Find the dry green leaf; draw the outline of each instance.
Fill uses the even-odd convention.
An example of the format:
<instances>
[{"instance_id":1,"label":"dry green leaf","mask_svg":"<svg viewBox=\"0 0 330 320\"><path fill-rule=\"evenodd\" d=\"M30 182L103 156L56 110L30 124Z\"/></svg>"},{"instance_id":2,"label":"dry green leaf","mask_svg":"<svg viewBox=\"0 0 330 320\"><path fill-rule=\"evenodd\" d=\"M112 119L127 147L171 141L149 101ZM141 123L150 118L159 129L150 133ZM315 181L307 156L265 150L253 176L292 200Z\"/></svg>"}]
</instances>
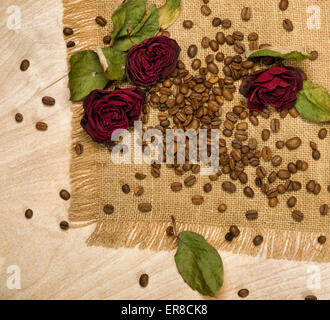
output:
<instances>
[{"instance_id":1,"label":"dry green leaf","mask_svg":"<svg viewBox=\"0 0 330 320\"><path fill-rule=\"evenodd\" d=\"M159 28L166 29L176 21L180 14L180 0L167 0L165 4L161 7L158 9L159 17Z\"/></svg>"},{"instance_id":2,"label":"dry green leaf","mask_svg":"<svg viewBox=\"0 0 330 320\"><path fill-rule=\"evenodd\" d=\"M263 57L268 56L283 59L290 59L301 60L310 58L311 56L301 48L296 47L286 48L267 47L265 48L252 51L246 53L246 57L249 58Z\"/></svg>"}]
</instances>

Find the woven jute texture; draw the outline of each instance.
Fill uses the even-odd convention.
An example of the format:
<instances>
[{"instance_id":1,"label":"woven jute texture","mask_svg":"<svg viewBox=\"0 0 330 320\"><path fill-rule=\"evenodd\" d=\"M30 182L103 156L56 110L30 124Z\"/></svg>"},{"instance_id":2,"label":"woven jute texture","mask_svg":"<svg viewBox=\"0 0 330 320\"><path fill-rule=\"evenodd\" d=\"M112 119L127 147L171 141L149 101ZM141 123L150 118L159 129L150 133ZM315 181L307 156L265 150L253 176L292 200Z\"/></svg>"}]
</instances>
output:
<instances>
[{"instance_id":1,"label":"woven jute texture","mask_svg":"<svg viewBox=\"0 0 330 320\"><path fill-rule=\"evenodd\" d=\"M257 138L259 150L265 145L271 147L274 155L280 155L283 159L282 165L274 169L270 163L261 162L268 172L286 167L289 162L299 159L307 161L309 165L308 171L296 173L291 179L302 182L302 189L297 192L289 192L279 196L279 204L274 208L268 207L268 200L254 184L255 168L247 166L246 171L249 176L248 184L256 191L253 200L243 195L243 185L236 181L237 191L233 194L224 193L221 188L222 182L230 178L223 174L213 185L212 192L205 194L202 186L209 181L207 176L197 175L197 184L178 193L171 192L170 184L175 181L181 181L190 174L179 177L163 164L160 178L155 179L150 174L150 165L116 165L112 163L110 153L106 147L93 142L80 126L83 109L81 103L73 103L71 180L72 186L72 197L69 215L70 221L79 225L95 223L96 228L87 241L88 245L98 245L110 247L130 247L151 248L157 250L170 250L176 248L176 242L167 236L165 231L170 222L170 216L175 215L178 230L191 230L201 234L218 249L251 255L280 259L330 261L329 242L330 238L329 215L321 216L319 210L320 205L330 202L327 186L330 182L330 136L323 140L318 139L318 132L323 126L330 130L330 124L314 124L299 117L293 118L289 115L283 120L275 110L269 119L259 117L260 123L256 128L249 122L249 136ZM309 29L307 23L311 14L307 9L311 4L309 0L291 0L289 9L283 13L278 7L278 0L211 0L209 5L213 13L207 17L200 14L201 0L182 0L181 16L169 29L172 38L176 39L182 49L181 57L190 71L191 60L185 55L189 44L199 45L198 57L203 61L205 56L213 52L201 48L200 43L203 36L214 38L217 31L223 29L213 27L211 21L214 16L231 19L233 27L223 32L230 34L237 29L245 34L244 42L248 48L247 35L255 30L259 35L259 43L269 43L275 46L303 46L309 51L317 50L320 56L315 62L308 61L294 63L303 69L311 81L330 89L329 70L329 28L327 23L330 15L326 0L314 0L313 5L320 7L321 29ZM104 46L101 39L112 30L111 17L118 0L64 0L64 26L72 27L75 32L72 38L76 43L76 47L68 50L68 58L77 51ZM303 140L301 147L292 151L275 149L275 141L297 136ZM273 133L267 142L261 141L261 130L270 127L271 118L280 118L281 129L279 133ZM304 212L304 220L299 223L292 219L291 212L286 203L288 198L294 194L298 200L295 208ZM308 193L304 187L309 179L315 179L323 188L318 196ZM141 197L134 196L132 191L127 195L122 192L121 187L126 182L132 189L141 184L146 190ZM229 244L224 237L230 225L237 225L242 232ZM252 7L252 18L247 23L241 20L240 13L244 6ZM309 141L315 141L321 154L321 160L313 160ZM237 93L234 102L224 102L222 117L243 97ZM258 209L259 219L249 222L245 217L245 210ZM288 33L282 28L282 21L286 18L292 19L295 31ZM151 213L140 213L137 208L140 202L152 202ZM93 21L98 14L108 19L108 25L103 29ZM192 205L191 196L202 194L205 200L201 206ZM194 28L186 31L181 24L186 18L194 21ZM112 204L115 208L113 215L107 215L102 211L105 204ZM261 246L255 247L252 241L257 234L263 235L264 240ZM84 146L83 155L77 155L73 149L78 142ZM219 47L226 54L235 55L233 48L226 45ZM150 108L150 125L154 124L158 111ZM147 173L147 178L142 181L135 180L135 172ZM229 209L224 213L218 213L217 208L220 203L226 203ZM322 246L316 239L322 234L329 239ZM164 1L147 1L161 6ZM218 63L221 71L222 63ZM274 182L275 188L279 181ZM230 150L230 138L228 144Z\"/></svg>"}]
</instances>

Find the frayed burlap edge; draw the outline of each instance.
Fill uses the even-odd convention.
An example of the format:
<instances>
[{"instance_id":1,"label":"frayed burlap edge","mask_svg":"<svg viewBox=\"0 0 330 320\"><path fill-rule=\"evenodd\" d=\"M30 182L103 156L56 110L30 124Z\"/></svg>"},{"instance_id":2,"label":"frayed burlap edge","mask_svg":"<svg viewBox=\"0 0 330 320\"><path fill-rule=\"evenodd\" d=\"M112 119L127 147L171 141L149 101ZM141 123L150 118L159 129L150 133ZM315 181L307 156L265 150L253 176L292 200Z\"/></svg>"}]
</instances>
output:
<instances>
[{"instance_id":1,"label":"frayed burlap edge","mask_svg":"<svg viewBox=\"0 0 330 320\"><path fill-rule=\"evenodd\" d=\"M99 202L100 190L100 171L99 146L91 141L89 136L84 133L80 125L83 109L81 103L72 103L71 108L73 113L72 122L72 154L70 172L72 197L69 212L69 221L75 223L74 227L81 227L91 224L96 224L95 230L87 240L88 246L101 246L113 248L126 247L137 247L141 249L164 250L174 250L177 245L175 239L167 236L165 231L170 222L170 216L168 223L160 222L135 222L106 220L100 213L101 207ZM224 236L228 228L209 225L186 224L178 221L177 225L178 231L185 230L193 231L202 234L216 249L266 258L330 262L330 253L329 246L323 246L317 243L318 233L291 231L282 231L259 228L240 228L241 232L239 236L230 243L225 241ZM75 31L74 35L69 39L76 42L75 49L68 49L68 62L71 55L78 51L95 48L97 44L96 27L94 20L97 15L96 4L92 1L72 0L63 0L64 10L63 25L72 27ZM253 244L253 238L258 234L263 235L263 243L257 247ZM78 142L84 146L84 151L82 155L77 155L74 148ZM83 29L88 32L78 32Z\"/></svg>"}]
</instances>

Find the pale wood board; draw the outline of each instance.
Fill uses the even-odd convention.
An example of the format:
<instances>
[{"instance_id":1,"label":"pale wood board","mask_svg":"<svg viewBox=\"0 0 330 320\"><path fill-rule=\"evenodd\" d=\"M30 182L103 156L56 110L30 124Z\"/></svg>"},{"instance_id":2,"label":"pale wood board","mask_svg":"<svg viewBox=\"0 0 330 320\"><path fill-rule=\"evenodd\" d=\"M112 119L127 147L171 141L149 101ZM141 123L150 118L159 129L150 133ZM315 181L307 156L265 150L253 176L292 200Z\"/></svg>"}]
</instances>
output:
<instances>
[{"instance_id":1,"label":"pale wood board","mask_svg":"<svg viewBox=\"0 0 330 320\"><path fill-rule=\"evenodd\" d=\"M69 179L71 115L68 99L66 49L62 34L62 18L63 10L61 0L48 0L18 1L2 0L0 4L0 93L0 239L0 298L5 299L204 299L199 294L191 290L183 281L177 271L173 258L174 252L153 252L148 250L128 249L115 250L86 246L85 241L94 226L79 229L72 229L66 232L59 230L58 223L67 218L68 202L63 201L58 194L61 188L70 189ZM314 294L320 299L330 299L330 264L269 260L221 252L225 268L225 283L218 299L238 299L237 290L248 287L250 294L247 299L302 299L308 294ZM21 8L22 25L20 30L7 30L7 8L14 4ZM9 290L6 285L9 275L6 268L11 265L18 265L21 270L22 288L18 290ZM140 288L138 282L139 275L145 272L151 276L148 288ZM56 97L56 107L44 107L40 99L45 95ZM320 273L320 287L312 289L308 284L319 267ZM50 127L46 133L35 130L35 121L46 121ZM31 62L30 70L23 73L19 70L20 61L27 57ZM35 214L31 220L24 219L25 208L32 208ZM25 116L22 124L15 123L14 116L17 111Z\"/></svg>"}]
</instances>

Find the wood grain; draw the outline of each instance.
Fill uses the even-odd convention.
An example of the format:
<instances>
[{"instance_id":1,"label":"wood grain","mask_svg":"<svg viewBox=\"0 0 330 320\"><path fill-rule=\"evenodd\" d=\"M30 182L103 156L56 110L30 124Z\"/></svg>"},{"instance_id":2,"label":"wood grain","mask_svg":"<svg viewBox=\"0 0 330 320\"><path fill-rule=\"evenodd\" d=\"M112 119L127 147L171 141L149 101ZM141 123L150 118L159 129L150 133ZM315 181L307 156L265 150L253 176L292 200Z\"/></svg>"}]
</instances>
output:
<instances>
[{"instance_id":1,"label":"wood grain","mask_svg":"<svg viewBox=\"0 0 330 320\"><path fill-rule=\"evenodd\" d=\"M70 134L71 114L68 101L66 51L62 35L62 0L15 1L21 10L22 27L18 30L8 30L6 23L9 15L5 12L14 1L2 0L0 6L0 55L1 59L0 70L2 76L0 80L0 195L0 298L5 299L205 299L185 284L177 272L173 257L174 252L153 252L148 250L130 249L115 250L86 246L85 241L94 226L78 229L72 229L66 232L59 229L58 224L67 217L68 202L63 201L58 194L62 187L69 190ZM248 287L250 294L246 299L302 299L308 294L314 294L320 299L328 299L330 295L330 264L320 264L279 260L269 260L221 252L225 268L225 283L218 299L238 299L237 290ZM8 290L6 283L9 276L6 269L11 265L17 265L21 270L21 290ZM147 273L151 276L149 286L143 289L137 284L140 273ZM56 104L53 108L43 106L40 99L45 95L56 97ZM35 124L38 120L48 122L49 129L45 132L36 131ZM24 73L19 70L20 61L25 58L30 59L31 67ZM24 219L24 210L32 208L35 214L31 220ZM14 121L15 112L22 112L25 121L19 124ZM320 279L319 285L313 282L313 276Z\"/></svg>"}]
</instances>

